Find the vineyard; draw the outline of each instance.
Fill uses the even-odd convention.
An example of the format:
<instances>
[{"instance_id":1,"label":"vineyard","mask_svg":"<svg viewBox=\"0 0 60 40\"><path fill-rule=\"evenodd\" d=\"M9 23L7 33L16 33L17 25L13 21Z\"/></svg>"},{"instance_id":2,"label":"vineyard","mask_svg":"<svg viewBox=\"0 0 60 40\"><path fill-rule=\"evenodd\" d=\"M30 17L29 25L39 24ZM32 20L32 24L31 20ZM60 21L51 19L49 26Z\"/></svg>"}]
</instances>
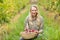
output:
<instances>
[{"instance_id":1,"label":"vineyard","mask_svg":"<svg viewBox=\"0 0 60 40\"><path fill-rule=\"evenodd\" d=\"M0 24L7 23L9 23L10 19L12 18L22 9L28 4L28 1L25 2L25 0L22 1L18 0L19 1L15 0L1 0L0 3L0 18L1 16L0 20ZM23 2L24 2L24 3L23 4Z\"/></svg>"},{"instance_id":2,"label":"vineyard","mask_svg":"<svg viewBox=\"0 0 60 40\"><path fill-rule=\"evenodd\" d=\"M36 4L38 7L40 15L42 15L44 19L44 30L43 28L44 32L42 36L41 34L41 37L39 37L35 40L60 40L60 0L37 0L37 2L33 3L31 3L31 0L0 0L0 40L19 40L20 38L20 32L24 30L24 23L25 19L27 16L29 12L30 7L32 4Z\"/></svg>"}]
</instances>

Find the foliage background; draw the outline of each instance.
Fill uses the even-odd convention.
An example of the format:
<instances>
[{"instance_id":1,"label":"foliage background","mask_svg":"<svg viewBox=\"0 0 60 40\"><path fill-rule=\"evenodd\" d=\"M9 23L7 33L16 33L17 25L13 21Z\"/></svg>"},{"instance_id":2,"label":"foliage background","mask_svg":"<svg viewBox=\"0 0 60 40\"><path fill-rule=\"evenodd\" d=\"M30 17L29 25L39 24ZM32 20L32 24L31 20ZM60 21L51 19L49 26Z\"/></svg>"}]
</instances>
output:
<instances>
[{"instance_id":1,"label":"foliage background","mask_svg":"<svg viewBox=\"0 0 60 40\"><path fill-rule=\"evenodd\" d=\"M24 21L29 12L29 9L32 4L31 2L30 4L30 0L0 0L0 40L19 40L20 36L20 32L23 31L24 27ZM39 11L40 15L42 15L44 19L44 30L43 28L44 32L43 35L40 35L42 36L34 40L41 40L39 39L48 40L60 40L60 14L59 16L60 12L60 0L36 0L38 1L36 5L38 6ZM12 19L12 23L11 21ZM17 16L16 17L16 15L17 15ZM19 16L19 17L18 18L18 16ZM16 19L17 19L17 20L16 21Z\"/></svg>"}]
</instances>

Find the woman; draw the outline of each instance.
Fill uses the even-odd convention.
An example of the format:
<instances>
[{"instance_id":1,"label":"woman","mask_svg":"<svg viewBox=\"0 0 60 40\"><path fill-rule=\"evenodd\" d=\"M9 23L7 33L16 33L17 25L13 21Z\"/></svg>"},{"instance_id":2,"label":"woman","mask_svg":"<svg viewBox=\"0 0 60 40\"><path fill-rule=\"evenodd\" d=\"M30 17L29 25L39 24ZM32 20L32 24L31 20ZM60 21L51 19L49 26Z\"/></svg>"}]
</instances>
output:
<instances>
[{"instance_id":1,"label":"woman","mask_svg":"<svg viewBox=\"0 0 60 40\"><path fill-rule=\"evenodd\" d=\"M29 29L30 30L34 29L35 30L39 30L35 33L39 34L37 36L41 33L43 32L43 17L39 15L37 6L36 5L32 5L34 6L31 6L29 15L27 17L25 21L25 29L23 30ZM36 37L32 39L29 40L34 40ZM21 38L21 40L26 40L22 38Z\"/></svg>"}]
</instances>

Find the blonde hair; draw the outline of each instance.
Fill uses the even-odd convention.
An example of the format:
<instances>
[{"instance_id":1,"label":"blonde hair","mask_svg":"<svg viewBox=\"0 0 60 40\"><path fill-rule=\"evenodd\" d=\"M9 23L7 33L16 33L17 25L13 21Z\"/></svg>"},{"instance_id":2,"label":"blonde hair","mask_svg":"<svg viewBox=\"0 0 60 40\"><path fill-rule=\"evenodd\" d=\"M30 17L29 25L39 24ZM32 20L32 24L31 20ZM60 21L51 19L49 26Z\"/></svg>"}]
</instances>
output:
<instances>
[{"instance_id":1,"label":"blonde hair","mask_svg":"<svg viewBox=\"0 0 60 40\"><path fill-rule=\"evenodd\" d=\"M37 20L36 18L37 22L37 25L40 25L40 16L38 12L37 13ZM29 22L32 26L33 25L32 20L30 13L29 14ZM32 5L30 9L30 11L32 7L35 7L38 11L38 9L37 5Z\"/></svg>"},{"instance_id":2,"label":"blonde hair","mask_svg":"<svg viewBox=\"0 0 60 40\"><path fill-rule=\"evenodd\" d=\"M32 7L35 7L38 11L38 9L37 5L33 5L30 7L30 11Z\"/></svg>"},{"instance_id":3,"label":"blonde hair","mask_svg":"<svg viewBox=\"0 0 60 40\"><path fill-rule=\"evenodd\" d=\"M36 22L39 27L41 23L40 22L40 17L41 16L37 15L37 20L36 18L37 21ZM31 16L29 16L29 22L32 26L33 25Z\"/></svg>"}]
</instances>

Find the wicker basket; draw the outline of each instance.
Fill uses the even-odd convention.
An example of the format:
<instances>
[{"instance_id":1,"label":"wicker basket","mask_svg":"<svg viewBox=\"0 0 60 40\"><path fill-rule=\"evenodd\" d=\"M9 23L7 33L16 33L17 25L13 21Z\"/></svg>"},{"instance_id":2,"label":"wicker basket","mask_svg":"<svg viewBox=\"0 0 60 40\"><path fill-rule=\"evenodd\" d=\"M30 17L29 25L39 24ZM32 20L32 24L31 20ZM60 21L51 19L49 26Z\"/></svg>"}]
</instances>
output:
<instances>
[{"instance_id":1,"label":"wicker basket","mask_svg":"<svg viewBox=\"0 0 60 40\"><path fill-rule=\"evenodd\" d=\"M22 32L19 34L25 39L29 39L34 38L37 34L34 32L30 32L32 33L28 32L30 33Z\"/></svg>"}]
</instances>

